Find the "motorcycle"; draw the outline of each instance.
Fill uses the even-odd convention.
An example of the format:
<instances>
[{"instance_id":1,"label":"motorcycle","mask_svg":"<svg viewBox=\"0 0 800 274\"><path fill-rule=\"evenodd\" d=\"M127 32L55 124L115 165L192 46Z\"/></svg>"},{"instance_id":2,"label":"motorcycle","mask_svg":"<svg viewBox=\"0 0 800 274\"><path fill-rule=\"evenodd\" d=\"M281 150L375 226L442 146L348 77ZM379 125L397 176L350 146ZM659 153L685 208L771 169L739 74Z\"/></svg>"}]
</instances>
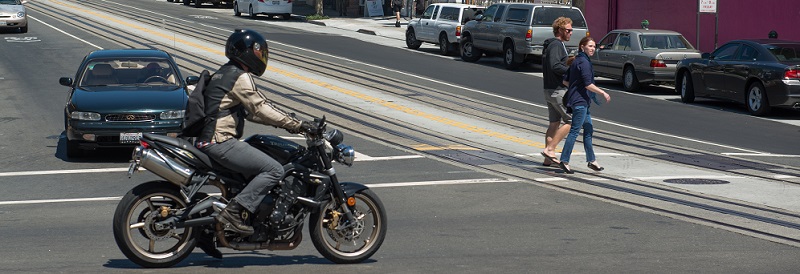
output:
<instances>
[{"instance_id":1,"label":"motorcycle","mask_svg":"<svg viewBox=\"0 0 800 274\"><path fill-rule=\"evenodd\" d=\"M169 267L178 263L190 255L198 244L206 253L222 255L215 247L223 247L238 250L292 250L301 243L304 223L308 218L310 239L317 251L330 261L343 264L360 262L372 256L383 243L387 230L387 219L384 207L378 196L365 185L351 182L339 182L332 161L351 167L355 157L352 147L342 144L344 134L337 129L327 130L324 116L314 121L316 129L305 133L307 148L281 137L269 135L254 135L243 140L284 165L285 174L277 186L269 192L256 211L242 216L246 223L254 227L255 234L246 237L226 228L214 219L246 184L251 179L220 166L186 140L153 134L143 134L139 145L134 149L128 173L129 178L140 168L144 168L164 179L142 183L126 193L116 208L113 220L113 232L117 245L127 258L142 267ZM287 213L292 219L276 227L270 225L269 218L278 197L292 192L294 199ZM212 195L203 191L215 186L221 193Z\"/></svg>"}]
</instances>

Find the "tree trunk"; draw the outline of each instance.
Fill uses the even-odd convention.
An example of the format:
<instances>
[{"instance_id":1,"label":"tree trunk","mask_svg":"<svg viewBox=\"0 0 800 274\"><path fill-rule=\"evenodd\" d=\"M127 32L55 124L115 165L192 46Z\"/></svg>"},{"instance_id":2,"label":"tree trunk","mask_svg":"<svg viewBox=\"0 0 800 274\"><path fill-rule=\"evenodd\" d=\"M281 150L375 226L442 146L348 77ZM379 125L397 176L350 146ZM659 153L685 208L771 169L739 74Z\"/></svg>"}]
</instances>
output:
<instances>
[{"instance_id":1,"label":"tree trunk","mask_svg":"<svg viewBox=\"0 0 800 274\"><path fill-rule=\"evenodd\" d=\"M316 15L323 16L324 16L323 7L323 0L315 0L315 5Z\"/></svg>"}]
</instances>

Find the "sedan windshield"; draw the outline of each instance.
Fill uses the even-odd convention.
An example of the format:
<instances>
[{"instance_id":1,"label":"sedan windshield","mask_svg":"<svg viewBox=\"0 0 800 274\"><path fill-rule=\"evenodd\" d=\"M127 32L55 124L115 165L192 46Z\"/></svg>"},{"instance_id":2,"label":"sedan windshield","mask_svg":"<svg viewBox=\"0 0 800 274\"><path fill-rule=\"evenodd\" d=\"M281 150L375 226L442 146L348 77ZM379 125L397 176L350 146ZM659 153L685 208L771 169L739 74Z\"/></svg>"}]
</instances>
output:
<instances>
[{"instance_id":1,"label":"sedan windshield","mask_svg":"<svg viewBox=\"0 0 800 274\"><path fill-rule=\"evenodd\" d=\"M121 86L127 85L142 86L178 86L177 74L174 69L166 59L98 59L89 61L82 75L80 86L106 86L110 85Z\"/></svg>"},{"instance_id":2,"label":"sedan windshield","mask_svg":"<svg viewBox=\"0 0 800 274\"><path fill-rule=\"evenodd\" d=\"M771 53L780 61L800 61L800 44L790 44L774 44L764 45L768 50Z\"/></svg>"},{"instance_id":3,"label":"sedan windshield","mask_svg":"<svg viewBox=\"0 0 800 274\"><path fill-rule=\"evenodd\" d=\"M22 5L21 0L0 0L0 4L5 5Z\"/></svg>"},{"instance_id":4,"label":"sedan windshield","mask_svg":"<svg viewBox=\"0 0 800 274\"><path fill-rule=\"evenodd\" d=\"M682 35L661 34L659 35L652 34L650 35L644 35L640 36L641 49L645 50L666 49L695 49L685 39Z\"/></svg>"}]
</instances>

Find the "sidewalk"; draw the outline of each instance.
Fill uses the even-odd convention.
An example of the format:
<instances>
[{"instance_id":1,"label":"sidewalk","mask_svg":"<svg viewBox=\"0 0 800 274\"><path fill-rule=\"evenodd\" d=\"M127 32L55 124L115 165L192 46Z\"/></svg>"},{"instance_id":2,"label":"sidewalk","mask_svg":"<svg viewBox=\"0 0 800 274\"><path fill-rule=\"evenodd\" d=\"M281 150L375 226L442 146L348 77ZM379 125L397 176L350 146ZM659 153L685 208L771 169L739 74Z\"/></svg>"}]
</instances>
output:
<instances>
[{"instance_id":1,"label":"sidewalk","mask_svg":"<svg viewBox=\"0 0 800 274\"><path fill-rule=\"evenodd\" d=\"M393 15L389 15L376 17L355 17L349 16L347 17L339 16L339 12L332 8L324 7L323 11L324 15L329 17L329 19L317 20L308 20L307 22L312 24L361 33L389 38L405 41L405 31L408 24L409 18L401 19L401 27L395 27L395 20ZM306 16L315 14L314 6L298 3L293 6L293 12L295 16L298 16L305 20Z\"/></svg>"}]
</instances>

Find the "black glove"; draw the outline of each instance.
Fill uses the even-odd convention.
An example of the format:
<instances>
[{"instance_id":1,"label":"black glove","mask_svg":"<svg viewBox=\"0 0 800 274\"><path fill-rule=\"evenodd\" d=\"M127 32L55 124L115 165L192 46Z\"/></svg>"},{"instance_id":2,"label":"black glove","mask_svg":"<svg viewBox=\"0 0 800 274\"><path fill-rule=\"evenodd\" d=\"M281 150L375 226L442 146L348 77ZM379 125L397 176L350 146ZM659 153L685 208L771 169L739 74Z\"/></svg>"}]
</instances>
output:
<instances>
[{"instance_id":1,"label":"black glove","mask_svg":"<svg viewBox=\"0 0 800 274\"><path fill-rule=\"evenodd\" d=\"M312 133L316 131L316 127L311 123L307 121L302 121L299 127L295 129L287 129L288 132L293 134L304 133Z\"/></svg>"}]
</instances>

